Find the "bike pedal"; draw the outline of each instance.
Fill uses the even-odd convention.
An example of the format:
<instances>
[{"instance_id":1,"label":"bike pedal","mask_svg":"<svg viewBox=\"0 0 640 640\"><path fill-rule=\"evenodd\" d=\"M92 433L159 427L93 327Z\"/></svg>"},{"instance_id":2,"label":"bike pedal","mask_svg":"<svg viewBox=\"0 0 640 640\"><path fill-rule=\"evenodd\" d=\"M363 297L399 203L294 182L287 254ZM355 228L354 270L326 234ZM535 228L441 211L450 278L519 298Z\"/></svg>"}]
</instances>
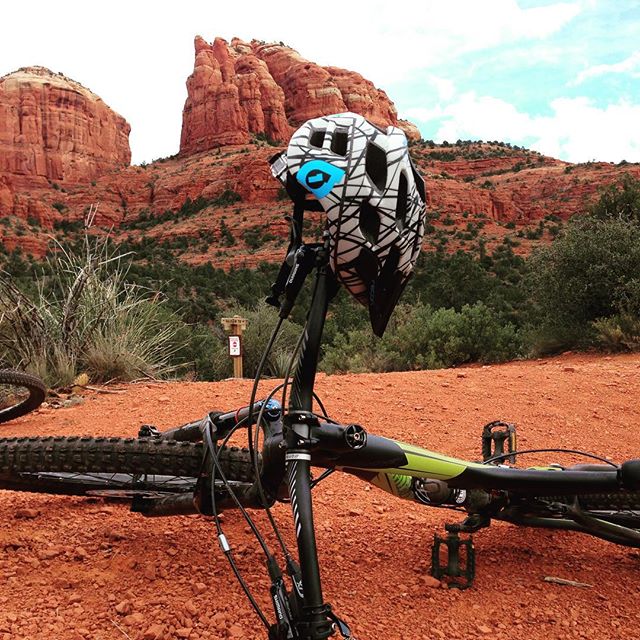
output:
<instances>
[{"instance_id":1,"label":"bike pedal","mask_svg":"<svg viewBox=\"0 0 640 640\"><path fill-rule=\"evenodd\" d=\"M511 454L501 459L497 460L494 464L500 464L506 462L515 464L516 460L517 440L515 424L501 421L494 421L483 426L482 439L482 453L483 461L487 461L496 456L501 456L505 454ZM507 450L505 452L505 442Z\"/></svg>"},{"instance_id":2,"label":"bike pedal","mask_svg":"<svg viewBox=\"0 0 640 640\"><path fill-rule=\"evenodd\" d=\"M471 587L475 576L475 552L471 535L462 539L456 531L451 531L445 536L434 535L434 541L432 549L432 563L431 572L432 576L446 584L450 588L465 589Z\"/></svg>"},{"instance_id":3,"label":"bike pedal","mask_svg":"<svg viewBox=\"0 0 640 640\"><path fill-rule=\"evenodd\" d=\"M161 433L156 426L152 425L145 424L140 427L138 434L138 438L145 438L149 437L154 438L161 438Z\"/></svg>"}]
</instances>

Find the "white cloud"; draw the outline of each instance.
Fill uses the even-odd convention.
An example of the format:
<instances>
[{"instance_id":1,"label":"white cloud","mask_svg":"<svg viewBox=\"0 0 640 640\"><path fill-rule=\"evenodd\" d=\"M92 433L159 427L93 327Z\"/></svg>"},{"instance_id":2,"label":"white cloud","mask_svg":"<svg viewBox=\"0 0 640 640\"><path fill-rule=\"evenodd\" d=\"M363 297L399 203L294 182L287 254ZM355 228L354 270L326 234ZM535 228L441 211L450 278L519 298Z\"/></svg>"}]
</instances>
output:
<instances>
[{"instance_id":1,"label":"white cloud","mask_svg":"<svg viewBox=\"0 0 640 640\"><path fill-rule=\"evenodd\" d=\"M521 8L515 0L493 0L487 3L474 0L395 0L393 13L389 13L389 2L378 0L368 4L364 11L361 2L344 3L340 0L330 0L326 12L340 16L340 20L332 19L333 29L330 48L321 40L305 37L303 55L324 63L331 57L333 63L356 69L376 82L384 84L416 69L422 69L444 63L465 53L498 48L506 44L541 40L559 31L582 11L581 1L559 2L543 7ZM342 37L339 23L349 25ZM302 47L302 40L297 37L297 46Z\"/></svg>"},{"instance_id":2,"label":"white cloud","mask_svg":"<svg viewBox=\"0 0 640 640\"><path fill-rule=\"evenodd\" d=\"M596 160L617 162L624 160L640 163L640 129L637 125L640 120L640 105L623 101L601 108L597 107L587 97L569 98L558 98L550 103L551 115L534 116L521 112L513 105L503 100L488 96L479 96L474 92L467 92L451 103L431 110L410 109L409 117L425 123L434 117L442 119L434 139L439 142L463 139L502 140L526 146L550 156L573 162Z\"/></svg>"},{"instance_id":3,"label":"white cloud","mask_svg":"<svg viewBox=\"0 0 640 640\"><path fill-rule=\"evenodd\" d=\"M163 0L112 0L105 6L68 0L22 0L3 4L3 32L0 41L0 76L26 65L40 64L62 72L88 86L132 124L131 142L134 163L177 152L179 142L182 110L186 96L185 82L193 67L193 37L198 33L210 41L216 36L286 42L311 61L356 70L382 88L404 75L450 61L467 52L493 49L514 42L540 42L561 29L580 13L583 0L560 2L543 7L521 9L516 0L395 0L391 6L386 0L324 0L320 5L254 0L232 3L213 2L209 0L183 0L179 3ZM453 89L444 78L439 85L441 98L448 101Z\"/></svg>"},{"instance_id":4,"label":"white cloud","mask_svg":"<svg viewBox=\"0 0 640 640\"><path fill-rule=\"evenodd\" d=\"M628 74L633 78L640 78L640 52L634 52L631 56L620 62L612 64L606 64L596 65L588 68L579 73L575 79L571 84L575 86L580 84L589 79L608 74Z\"/></svg>"},{"instance_id":5,"label":"white cloud","mask_svg":"<svg viewBox=\"0 0 640 640\"><path fill-rule=\"evenodd\" d=\"M439 99L443 101L450 101L454 96L456 92L455 86L452 80L431 74L428 78L429 82L433 85L436 90Z\"/></svg>"}]
</instances>

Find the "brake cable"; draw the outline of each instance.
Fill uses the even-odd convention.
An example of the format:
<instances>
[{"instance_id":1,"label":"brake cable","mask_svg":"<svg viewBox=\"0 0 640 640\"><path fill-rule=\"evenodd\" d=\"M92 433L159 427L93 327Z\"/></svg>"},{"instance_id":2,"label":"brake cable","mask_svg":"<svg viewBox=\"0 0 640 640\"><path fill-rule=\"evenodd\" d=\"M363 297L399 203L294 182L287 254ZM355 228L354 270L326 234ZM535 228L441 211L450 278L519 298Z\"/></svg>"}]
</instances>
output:
<instances>
[{"instance_id":1,"label":"brake cable","mask_svg":"<svg viewBox=\"0 0 640 640\"><path fill-rule=\"evenodd\" d=\"M217 533L218 541L222 550L229 562L235 576L256 613L268 632L270 627L269 622L261 609L243 578L234 560L230 546L222 529L216 506L215 489L215 471L217 467L225 487L234 500L252 529L268 558L270 555L263 539L252 520L237 498L223 472L214 445L210 429L211 425L203 430L203 438L207 448L207 453L211 456L213 463L211 482L211 495L212 511ZM237 429L240 423L238 423L229 433L223 442L227 441L232 433Z\"/></svg>"},{"instance_id":2,"label":"brake cable","mask_svg":"<svg viewBox=\"0 0 640 640\"><path fill-rule=\"evenodd\" d=\"M283 322L284 318L279 318L260 360L255 375L250 398L248 420L248 442L251 460L257 460L256 452L254 451L252 437L252 424L254 412L254 405L258 386L262 376L262 372L268 356L274 344ZM257 466L256 462L253 466Z\"/></svg>"},{"instance_id":3,"label":"brake cable","mask_svg":"<svg viewBox=\"0 0 640 640\"><path fill-rule=\"evenodd\" d=\"M317 478L311 481L310 486L311 490L312 489L323 480L330 475L335 472L334 468L330 469L327 469Z\"/></svg>"},{"instance_id":4,"label":"brake cable","mask_svg":"<svg viewBox=\"0 0 640 640\"><path fill-rule=\"evenodd\" d=\"M559 448L541 448L539 449L533 449L514 451L503 454L500 454L483 461L482 464L488 464L513 456L534 453L548 453L552 452L559 453L565 453L579 455L597 460L598 460L611 466L616 469L619 469L619 465L601 456L594 454L578 450Z\"/></svg>"},{"instance_id":5,"label":"brake cable","mask_svg":"<svg viewBox=\"0 0 640 640\"><path fill-rule=\"evenodd\" d=\"M235 575L254 609L269 632L272 628L241 575L231 555L231 548L222 530L215 506L215 471L218 471L226 489L247 522L263 550L267 561L267 568L272 584L271 593L276 610L277 626L290 621L287 599L281 572L274 557L251 517L240 502L223 471L216 453L211 432L213 425L209 424L204 430L205 442L211 453L214 464L212 471L211 492L212 506L220 545L230 563ZM268 506L260 480L257 453L257 440L266 402L262 403L256 426L256 449L253 445L252 426L256 393L266 360L274 344L284 319L280 318L273 331L259 363L254 380L249 407L249 412L246 418L235 425L225 437L221 446L225 446L232 434L246 421L248 425L248 443L251 457L256 475L255 481L270 522L282 548L287 564L287 568L295 586L296 581L301 583L298 566L290 555Z\"/></svg>"}]
</instances>

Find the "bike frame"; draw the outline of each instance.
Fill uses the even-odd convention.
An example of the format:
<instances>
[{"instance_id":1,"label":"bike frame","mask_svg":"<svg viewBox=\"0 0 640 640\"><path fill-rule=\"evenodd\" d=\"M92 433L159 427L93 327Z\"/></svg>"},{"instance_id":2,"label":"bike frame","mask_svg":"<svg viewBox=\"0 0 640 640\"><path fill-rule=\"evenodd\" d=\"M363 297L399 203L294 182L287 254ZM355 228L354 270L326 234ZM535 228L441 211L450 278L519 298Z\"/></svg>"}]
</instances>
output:
<instances>
[{"instance_id":1,"label":"bike frame","mask_svg":"<svg viewBox=\"0 0 640 640\"><path fill-rule=\"evenodd\" d=\"M297 622L296 637L306 640L321 640L332 634L335 617L323 599L315 536L310 476L311 465L339 470L356 476L400 498L417 499L412 487L414 478L438 480L455 489L507 490L523 496L545 496L591 494L602 492L614 492L637 486L640 469L634 462L625 463L621 468L605 467L601 470L573 470L566 474L557 469L518 469L466 461L391 439L364 433L365 442L355 448L345 447L345 434L349 426L321 423L313 413L313 390L319 357L321 340L329 302L337 290L337 283L327 264L326 244L316 265L316 282L301 348L296 365L289 405L284 417L285 465L293 513L303 589L298 595L302 599L301 616ZM581 521L578 513L573 520L529 517L515 511L511 517L499 518L530 526L581 530L615 542L621 542L614 524L598 528L600 521ZM275 456L265 474L274 473ZM624 544L634 544L627 539Z\"/></svg>"},{"instance_id":2,"label":"bike frame","mask_svg":"<svg viewBox=\"0 0 640 640\"><path fill-rule=\"evenodd\" d=\"M538 496L583 494L619 491L623 485L620 470L613 467L597 471L572 470L569 474L552 469L516 469L465 461L391 439L365 434L366 441L356 448L345 446L345 434L348 426L320 422L312 412L313 391L323 329L329 302L338 287L325 259L316 269L316 282L301 348L295 371L289 405L284 417L284 437L286 444L286 474L292 506L303 587L301 614L297 622L296 637L306 640L321 640L333 634L331 609L323 600L314 526L311 492L310 471L311 465L340 470L358 477L398 497L412 499L412 478L442 480L449 488L501 490ZM587 529L572 521L521 517L519 524L581 530ZM601 537L616 541L615 531L601 531ZM636 482L634 469L632 483ZM274 470L265 469L267 475Z\"/></svg>"}]
</instances>

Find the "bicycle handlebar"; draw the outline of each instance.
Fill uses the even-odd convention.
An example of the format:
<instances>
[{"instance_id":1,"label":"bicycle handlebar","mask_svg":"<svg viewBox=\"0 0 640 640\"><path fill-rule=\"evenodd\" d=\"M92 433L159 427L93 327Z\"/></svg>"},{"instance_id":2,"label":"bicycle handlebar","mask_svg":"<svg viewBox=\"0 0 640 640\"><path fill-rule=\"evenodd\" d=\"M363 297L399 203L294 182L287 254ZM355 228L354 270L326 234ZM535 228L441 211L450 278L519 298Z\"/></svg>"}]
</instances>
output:
<instances>
[{"instance_id":1,"label":"bicycle handlebar","mask_svg":"<svg viewBox=\"0 0 640 640\"><path fill-rule=\"evenodd\" d=\"M451 488L469 489L500 490L541 495L570 495L640 489L640 460L628 460L619 467L606 467L595 470L572 469L570 473L548 469L520 469L504 466L486 465L443 456L434 453L427 459L442 462L457 469L450 477L440 476ZM367 433L358 425L343 425L318 421L314 414L307 414L308 435L312 465L329 468L336 467L400 474L406 469L406 475L429 476L428 466L420 472L410 466L407 455L414 455L415 448L393 440ZM265 447L263 474L273 473L273 465L282 465L283 455L274 456ZM279 448L279 440L272 439L264 444L270 449Z\"/></svg>"}]
</instances>

